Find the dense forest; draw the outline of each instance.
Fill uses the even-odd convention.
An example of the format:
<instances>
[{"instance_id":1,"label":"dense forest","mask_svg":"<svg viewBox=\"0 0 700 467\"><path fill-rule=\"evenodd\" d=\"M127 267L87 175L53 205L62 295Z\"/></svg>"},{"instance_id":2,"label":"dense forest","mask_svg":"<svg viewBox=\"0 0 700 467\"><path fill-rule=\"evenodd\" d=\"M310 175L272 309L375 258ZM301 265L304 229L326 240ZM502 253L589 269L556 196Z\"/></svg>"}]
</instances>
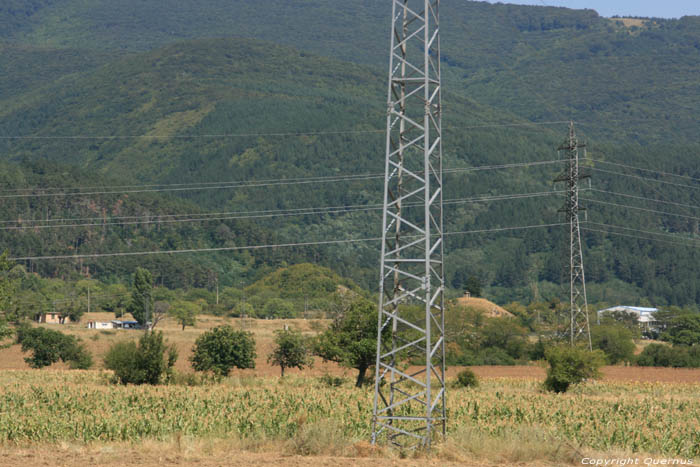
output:
<instances>
[{"instance_id":1,"label":"dense forest","mask_svg":"<svg viewBox=\"0 0 700 467\"><path fill-rule=\"evenodd\" d=\"M137 265L149 268L163 288L212 288L214 283L242 289L284 266L307 262L324 265L369 291L377 288L378 242L245 250L239 247L375 237L379 232L383 155L387 6L378 2L210 1L203 5L184 0L155 5L138 1L13 0L0 6L0 70L1 243L13 257L224 248L218 252L21 262L27 271L72 282L88 276L109 284L127 283ZM584 238L589 297L594 302L691 306L700 302L697 241L700 162L696 128L700 99L697 65L700 54L700 18L653 19L631 28L590 11L466 2L443 3L445 168L447 243L447 279L451 295L459 295L470 278L482 283L484 295L498 302L548 300L565 295L568 234L560 212L564 198L552 182L565 168L556 151L566 135L567 123L534 124L573 119L587 146L586 170L593 176L581 196L587 208ZM485 166L535 161L547 164L485 170ZM549 227L482 233L473 231L553 224ZM515 198L475 200L511 195Z\"/></svg>"}]
</instances>

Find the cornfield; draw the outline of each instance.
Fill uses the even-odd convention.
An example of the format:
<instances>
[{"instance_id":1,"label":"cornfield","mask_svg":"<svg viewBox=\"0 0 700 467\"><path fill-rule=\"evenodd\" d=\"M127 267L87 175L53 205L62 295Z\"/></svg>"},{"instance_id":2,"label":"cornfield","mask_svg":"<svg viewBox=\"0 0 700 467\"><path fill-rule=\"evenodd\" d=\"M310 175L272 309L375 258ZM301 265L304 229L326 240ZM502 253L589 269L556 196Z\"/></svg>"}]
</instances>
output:
<instances>
[{"instance_id":1,"label":"cornfield","mask_svg":"<svg viewBox=\"0 0 700 467\"><path fill-rule=\"evenodd\" d=\"M329 387L317 378L287 377L283 382L265 378L230 378L221 384L191 387L179 386L139 387L110 385L103 373L86 371L5 371L0 374L0 443L29 442L136 442L148 439L167 440L177 436L283 440L293 438L304 425L333 419L349 439L365 440L369 439L372 389L355 390L350 383L340 387ZM563 396L542 392L537 381L517 379L487 379L476 389L452 389L448 396L449 431L467 429L474 433L497 439L520 428L536 427L547 439L564 441L599 451L621 450L690 458L700 457L700 385L691 384L590 382Z\"/></svg>"}]
</instances>

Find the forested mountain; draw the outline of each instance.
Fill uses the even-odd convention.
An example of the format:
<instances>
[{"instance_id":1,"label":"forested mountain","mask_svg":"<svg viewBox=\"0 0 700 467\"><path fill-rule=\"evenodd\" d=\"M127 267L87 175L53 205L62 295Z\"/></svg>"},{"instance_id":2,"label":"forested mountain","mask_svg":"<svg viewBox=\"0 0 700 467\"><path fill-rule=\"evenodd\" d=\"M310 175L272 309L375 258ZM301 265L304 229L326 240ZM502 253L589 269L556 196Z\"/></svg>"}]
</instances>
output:
<instances>
[{"instance_id":1,"label":"forested mountain","mask_svg":"<svg viewBox=\"0 0 700 467\"><path fill-rule=\"evenodd\" d=\"M383 157L388 4L374 1L187 1L151 3L139 1L11 0L0 6L0 94L0 152L4 164L1 211L8 227L30 227L19 230L0 230L0 241L17 256L103 252L214 248L378 236L380 215L376 209L301 215L269 215L269 210L376 205L381 201L381 177L292 184L291 179L381 173ZM700 108L700 19L652 20L631 28L590 11L467 2L443 2L443 59L445 79L445 167L459 170L446 175L446 230L456 232L564 222L558 211L564 200L554 195L476 203L467 198L550 191L563 163L503 170L463 171L468 167L553 160L567 125L534 125L526 122L576 119L592 159L672 172L685 179L591 161L592 191L583 192L588 208L586 263L592 301L634 301L684 305L700 302L697 243L688 244L698 233L699 146L695 129ZM497 233L451 235L448 240L448 283L458 291L472 275L482 280L490 297L502 302L514 299L552 298L561 294L567 251L566 229L555 227ZM309 261L321 263L373 290L379 253L376 241L350 244L141 258L85 259L80 265L111 281L123 279L136 264L147 264L171 287L206 284L216 272L226 284L249 283L280 265ZM155 184L153 192L69 195L55 187L102 187ZM50 275L69 275L79 270L73 262L34 262L31 268ZM46 218L95 219L88 225L43 229ZM162 214L197 214L224 213L204 222L173 222ZM161 190L179 184L217 182L208 189ZM229 182L267 181L243 188ZM617 226L615 236L595 231L611 229L600 224ZM17 191L40 186L44 191ZM14 196L41 192L41 197ZM656 238L654 242L624 236Z\"/></svg>"},{"instance_id":2,"label":"forested mountain","mask_svg":"<svg viewBox=\"0 0 700 467\"><path fill-rule=\"evenodd\" d=\"M694 112L700 105L700 84L693 78L700 53L700 17L686 17L679 20L656 19L630 27L598 15L595 11L513 5L461 0L441 3L443 60L447 67L446 80L450 88L463 91L472 98L532 119L576 119L589 125L589 133L617 139L623 136L644 142L654 139L694 141ZM80 48L116 53L151 50L186 39L235 36L260 39L343 60L383 66L387 59L387 33L390 2L363 0L340 2L332 0L295 1L281 0L210 0L203 2L166 0L156 3L137 0L108 1L54 0L11 0L0 5L0 40L43 47Z\"/></svg>"}]
</instances>

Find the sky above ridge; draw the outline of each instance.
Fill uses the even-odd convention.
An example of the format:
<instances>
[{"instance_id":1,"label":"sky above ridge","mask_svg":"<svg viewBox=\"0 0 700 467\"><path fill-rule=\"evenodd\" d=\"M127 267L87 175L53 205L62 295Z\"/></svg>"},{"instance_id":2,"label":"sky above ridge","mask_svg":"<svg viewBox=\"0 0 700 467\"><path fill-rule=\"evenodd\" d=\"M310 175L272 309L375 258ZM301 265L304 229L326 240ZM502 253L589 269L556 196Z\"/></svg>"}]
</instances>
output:
<instances>
[{"instance_id":1,"label":"sky above ridge","mask_svg":"<svg viewBox=\"0 0 700 467\"><path fill-rule=\"evenodd\" d=\"M558 6L579 9L587 8L596 10L601 16L610 17L615 15L624 16L637 16L671 18L677 18L688 15L700 15L700 0L575 0L486 0L492 3L511 3L527 5L552 6Z\"/></svg>"}]
</instances>

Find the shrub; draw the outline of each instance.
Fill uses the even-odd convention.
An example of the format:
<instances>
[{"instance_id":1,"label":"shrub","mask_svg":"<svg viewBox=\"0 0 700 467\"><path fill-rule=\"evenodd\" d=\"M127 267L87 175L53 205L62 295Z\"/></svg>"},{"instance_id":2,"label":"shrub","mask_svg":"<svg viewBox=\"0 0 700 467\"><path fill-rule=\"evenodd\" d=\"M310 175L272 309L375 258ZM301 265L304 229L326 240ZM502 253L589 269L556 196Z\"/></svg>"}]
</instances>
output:
<instances>
[{"instance_id":1,"label":"shrub","mask_svg":"<svg viewBox=\"0 0 700 467\"><path fill-rule=\"evenodd\" d=\"M232 368L236 367L242 369L255 368L255 341L252 333L234 330L230 325L224 325L212 329L199 336L195 342L194 352L190 360L195 371L211 371L218 376L228 376Z\"/></svg>"},{"instance_id":2,"label":"shrub","mask_svg":"<svg viewBox=\"0 0 700 467\"><path fill-rule=\"evenodd\" d=\"M515 365L517 362L505 349L497 347L489 347L480 350L477 355L478 360L481 362L480 365L502 365L506 366Z\"/></svg>"},{"instance_id":3,"label":"shrub","mask_svg":"<svg viewBox=\"0 0 700 467\"><path fill-rule=\"evenodd\" d=\"M55 363L60 360L69 364L71 369L88 369L93 365L92 356L82 343L74 336L66 335L58 331L39 327L22 326L17 331L17 341L20 345L23 352L32 351L32 356L24 359L33 368L41 368Z\"/></svg>"},{"instance_id":4,"label":"shrub","mask_svg":"<svg viewBox=\"0 0 700 467\"><path fill-rule=\"evenodd\" d=\"M685 314L671 319L668 330L661 335L661 339L670 342L675 345L692 346L700 343L700 314Z\"/></svg>"},{"instance_id":5,"label":"shrub","mask_svg":"<svg viewBox=\"0 0 700 467\"><path fill-rule=\"evenodd\" d=\"M530 360L537 361L545 359L545 355L546 347L544 341L540 337L537 342L533 345L530 351Z\"/></svg>"},{"instance_id":6,"label":"shrub","mask_svg":"<svg viewBox=\"0 0 700 467\"><path fill-rule=\"evenodd\" d=\"M547 348L545 353L545 357L550 366L547 372L547 376L544 385L547 390L560 393L566 392L572 384L577 384L588 378L595 378L599 376L599 369L605 362L605 356L602 351L596 350L592 352L580 347L558 346Z\"/></svg>"},{"instance_id":7,"label":"shrub","mask_svg":"<svg viewBox=\"0 0 700 467\"><path fill-rule=\"evenodd\" d=\"M475 374L472 370L468 369L464 369L458 373L457 378L457 387L478 387L478 380Z\"/></svg>"},{"instance_id":8,"label":"shrub","mask_svg":"<svg viewBox=\"0 0 700 467\"><path fill-rule=\"evenodd\" d=\"M648 344L637 358L637 365L642 366L673 367L679 368L688 367L696 368L700 366L700 347L696 346L691 347L683 346L671 346L660 344Z\"/></svg>"},{"instance_id":9,"label":"shrub","mask_svg":"<svg viewBox=\"0 0 700 467\"><path fill-rule=\"evenodd\" d=\"M111 346L104 358L105 367L113 371L115 381L124 384L158 384L169 378L172 374L173 368L178 356L174 346L167 347L162 332L150 332L143 335L137 344L132 341L122 341Z\"/></svg>"},{"instance_id":10,"label":"shrub","mask_svg":"<svg viewBox=\"0 0 700 467\"><path fill-rule=\"evenodd\" d=\"M459 354L448 356L448 364L462 366L490 366L494 365L505 366L509 366L516 365L518 362L509 355L506 350L496 347L482 348L475 351L470 349L458 350Z\"/></svg>"},{"instance_id":11,"label":"shrub","mask_svg":"<svg viewBox=\"0 0 700 467\"><path fill-rule=\"evenodd\" d=\"M325 374L320 377L320 382L330 387L339 387L343 385L346 381L346 379L342 377L337 376L333 376L329 374Z\"/></svg>"},{"instance_id":12,"label":"shrub","mask_svg":"<svg viewBox=\"0 0 700 467\"><path fill-rule=\"evenodd\" d=\"M87 349L83 343L77 341L67 349L64 355L70 369L90 369L93 365L93 358L91 353Z\"/></svg>"},{"instance_id":13,"label":"shrub","mask_svg":"<svg viewBox=\"0 0 700 467\"><path fill-rule=\"evenodd\" d=\"M274 298L266 303L263 309L263 314L265 318L286 319L295 317L294 305L291 302L278 298Z\"/></svg>"},{"instance_id":14,"label":"shrub","mask_svg":"<svg viewBox=\"0 0 700 467\"><path fill-rule=\"evenodd\" d=\"M634 360L634 355L635 345L633 339L633 333L627 328L621 325L601 325L592 328L592 341L593 347L604 352L609 364L615 364L621 362L630 362Z\"/></svg>"},{"instance_id":15,"label":"shrub","mask_svg":"<svg viewBox=\"0 0 700 467\"><path fill-rule=\"evenodd\" d=\"M482 349L502 349L513 361L527 356L528 345L527 330L518 324L515 319L509 318L493 318L487 320L485 326L480 329L481 341L480 345ZM489 364L499 364L497 363L486 363Z\"/></svg>"}]
</instances>

